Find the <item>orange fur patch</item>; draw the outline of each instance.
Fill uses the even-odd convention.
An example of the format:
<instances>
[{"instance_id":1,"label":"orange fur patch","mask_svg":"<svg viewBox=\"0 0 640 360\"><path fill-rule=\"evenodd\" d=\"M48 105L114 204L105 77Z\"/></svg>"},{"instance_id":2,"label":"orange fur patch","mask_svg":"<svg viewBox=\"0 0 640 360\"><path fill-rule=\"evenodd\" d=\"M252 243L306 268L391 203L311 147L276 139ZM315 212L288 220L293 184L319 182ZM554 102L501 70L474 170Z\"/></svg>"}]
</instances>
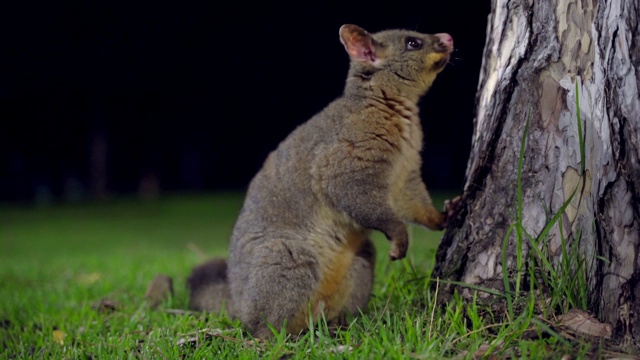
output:
<instances>
[{"instance_id":1,"label":"orange fur patch","mask_svg":"<svg viewBox=\"0 0 640 360\"><path fill-rule=\"evenodd\" d=\"M322 272L320 280L314 296L309 304L305 304L304 308L301 310L287 326L287 332L296 333L308 327L309 313L310 310L314 323L323 314L327 321L337 318L343 310L351 294L351 283L348 277L348 272L351 266L355 254L360 248L366 239L366 236L360 232L354 232L347 235L344 243L339 245L333 253L331 258L320 259Z\"/></svg>"}]
</instances>

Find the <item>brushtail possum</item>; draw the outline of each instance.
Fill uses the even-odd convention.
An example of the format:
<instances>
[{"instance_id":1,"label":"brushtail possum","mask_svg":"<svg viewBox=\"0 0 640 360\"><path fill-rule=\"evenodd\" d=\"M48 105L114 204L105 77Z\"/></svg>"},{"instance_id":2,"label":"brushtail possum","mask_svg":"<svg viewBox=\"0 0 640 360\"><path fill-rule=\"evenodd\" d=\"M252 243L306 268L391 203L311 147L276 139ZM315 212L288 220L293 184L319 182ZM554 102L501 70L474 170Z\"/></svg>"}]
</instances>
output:
<instances>
[{"instance_id":1,"label":"brushtail possum","mask_svg":"<svg viewBox=\"0 0 640 360\"><path fill-rule=\"evenodd\" d=\"M340 39L350 58L350 66L343 94L321 111L296 129L272 152L251 182L231 237L228 260L216 259L196 267L188 281L191 291L191 308L217 312L224 305L231 316L239 319L254 336L264 338L272 336L268 324L295 334L308 327L308 319L323 316L329 321L336 321L346 314L365 308L370 296L374 274L375 250L370 239L370 231L381 231L391 243L389 255L392 260L403 259L408 245L407 221L436 230L444 229L447 213L436 210L421 178L421 154L423 135L419 116L418 102L447 63L453 48L453 37L444 33L433 35L404 30L387 30L372 34L355 25L347 24L339 29Z\"/></svg>"}]
</instances>

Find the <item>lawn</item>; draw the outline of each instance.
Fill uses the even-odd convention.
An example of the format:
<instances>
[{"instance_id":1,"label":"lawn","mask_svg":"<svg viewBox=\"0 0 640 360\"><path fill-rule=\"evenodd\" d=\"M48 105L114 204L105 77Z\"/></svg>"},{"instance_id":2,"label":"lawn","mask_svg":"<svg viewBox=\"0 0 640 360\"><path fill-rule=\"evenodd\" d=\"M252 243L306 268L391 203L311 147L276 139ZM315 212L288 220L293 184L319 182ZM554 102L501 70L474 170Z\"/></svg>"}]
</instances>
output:
<instances>
[{"instance_id":1,"label":"lawn","mask_svg":"<svg viewBox=\"0 0 640 360\"><path fill-rule=\"evenodd\" d=\"M351 326L336 332L321 324L294 339L281 334L269 342L257 341L241 329L240 324L223 316L186 312L188 300L185 281L191 267L211 256L225 256L229 235L242 202L242 194L194 194L166 196L158 200L119 199L100 203L59 205L50 207L0 206L0 357L7 358L207 358L442 358L468 358L481 347L485 350L498 339L503 343L509 339L500 335L509 331L509 324L492 329L473 313L479 310L455 301L445 308L434 307L434 294L428 277L441 233L410 227L413 236L407 259L392 263L387 259L388 243L377 233L375 237L378 257L373 295L369 306L362 316L353 319ZM506 356L542 358L555 354L561 356L563 349L552 338L545 341L516 341L512 347L492 349ZM175 296L158 309L150 309L144 298L145 289L154 276L161 273L172 276ZM578 357L590 348L585 344L573 344L570 350ZM435 196L439 207L443 197Z\"/></svg>"}]
</instances>

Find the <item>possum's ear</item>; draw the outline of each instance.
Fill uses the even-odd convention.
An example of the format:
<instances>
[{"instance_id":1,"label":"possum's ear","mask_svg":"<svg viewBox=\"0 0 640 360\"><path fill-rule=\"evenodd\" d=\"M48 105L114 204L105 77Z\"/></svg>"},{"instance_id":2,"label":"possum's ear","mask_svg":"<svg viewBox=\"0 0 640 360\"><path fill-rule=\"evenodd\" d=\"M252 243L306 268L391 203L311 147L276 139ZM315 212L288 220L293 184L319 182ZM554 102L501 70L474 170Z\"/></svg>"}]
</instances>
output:
<instances>
[{"instance_id":1,"label":"possum's ear","mask_svg":"<svg viewBox=\"0 0 640 360\"><path fill-rule=\"evenodd\" d=\"M355 25L349 24L341 25L339 32L341 42L352 60L361 61L366 61L372 63L379 59L376 54L376 42L367 31Z\"/></svg>"}]
</instances>

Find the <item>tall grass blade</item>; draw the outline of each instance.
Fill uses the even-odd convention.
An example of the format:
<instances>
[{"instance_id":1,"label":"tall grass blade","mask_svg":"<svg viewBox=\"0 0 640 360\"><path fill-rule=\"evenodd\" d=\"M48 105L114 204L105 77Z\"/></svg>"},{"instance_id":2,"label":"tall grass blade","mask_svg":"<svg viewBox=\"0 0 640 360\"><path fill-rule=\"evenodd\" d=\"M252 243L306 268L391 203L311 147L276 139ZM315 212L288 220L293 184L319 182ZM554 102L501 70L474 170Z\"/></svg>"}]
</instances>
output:
<instances>
[{"instance_id":1,"label":"tall grass blade","mask_svg":"<svg viewBox=\"0 0 640 360\"><path fill-rule=\"evenodd\" d=\"M514 314L513 309L513 299L511 295L507 262L507 252L509 239L515 225L511 225L508 230L503 239L502 254L502 271L505 295L507 302L508 309L510 317L513 318Z\"/></svg>"},{"instance_id":2,"label":"tall grass blade","mask_svg":"<svg viewBox=\"0 0 640 360\"><path fill-rule=\"evenodd\" d=\"M526 140L528 133L531 113L531 109L529 109L527 116L520 146L517 173L517 194L516 199L517 203L516 220L516 269L515 289L516 297L520 294L523 265L523 202L522 175L526 146Z\"/></svg>"}]
</instances>

